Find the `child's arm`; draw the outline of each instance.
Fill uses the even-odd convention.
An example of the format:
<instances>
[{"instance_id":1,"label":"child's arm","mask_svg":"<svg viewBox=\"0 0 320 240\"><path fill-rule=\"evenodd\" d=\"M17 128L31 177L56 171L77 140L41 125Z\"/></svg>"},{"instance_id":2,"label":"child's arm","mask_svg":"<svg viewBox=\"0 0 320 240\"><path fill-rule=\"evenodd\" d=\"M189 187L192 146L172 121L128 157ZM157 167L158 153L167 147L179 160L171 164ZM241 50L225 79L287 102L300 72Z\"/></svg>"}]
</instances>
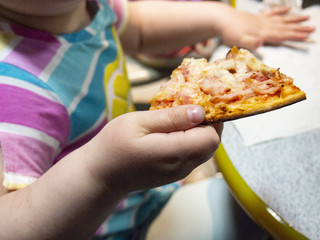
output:
<instances>
[{"instance_id":1,"label":"child's arm","mask_svg":"<svg viewBox=\"0 0 320 240\"><path fill-rule=\"evenodd\" d=\"M209 158L218 147L222 125L212 126L198 125L204 118L203 109L198 106L182 106L174 108L157 111L136 112L123 115L109 122L101 132L87 144L70 154L53 166L50 170L28 187L7 194L2 190L0 201L0 239L36 240L41 239L87 239L91 236L121 198L131 191L162 185L183 178L194 168Z\"/></svg>"},{"instance_id":2,"label":"child's arm","mask_svg":"<svg viewBox=\"0 0 320 240\"><path fill-rule=\"evenodd\" d=\"M129 2L129 18L127 30L122 36L122 42L128 52L142 51L145 52L160 52L167 51L171 49L178 49L183 46L190 45L205 40L214 36L220 36L228 45L236 45L247 48L252 50L265 43L279 43L285 40L303 40L307 39L310 33L314 31L313 27L303 25L300 23L307 20L309 16L301 16L285 15L290 9L285 7L275 9L265 14L257 15L237 10L225 4L215 1L192 2L188 1L183 2L177 1L136 1L134 2Z\"/></svg>"}]
</instances>

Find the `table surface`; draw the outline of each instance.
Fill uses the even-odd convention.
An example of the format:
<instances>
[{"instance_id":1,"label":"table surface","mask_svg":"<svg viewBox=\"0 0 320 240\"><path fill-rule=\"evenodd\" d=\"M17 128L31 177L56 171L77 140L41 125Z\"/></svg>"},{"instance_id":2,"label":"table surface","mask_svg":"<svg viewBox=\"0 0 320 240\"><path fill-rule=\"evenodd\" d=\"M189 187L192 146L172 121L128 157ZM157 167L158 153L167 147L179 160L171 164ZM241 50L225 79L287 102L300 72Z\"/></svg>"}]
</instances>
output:
<instances>
[{"instance_id":1,"label":"table surface","mask_svg":"<svg viewBox=\"0 0 320 240\"><path fill-rule=\"evenodd\" d=\"M316 42L300 44L293 43L302 49L299 50L284 46L278 47L267 46L259 48L257 53L268 66L279 67L281 71L294 78L298 86L306 92L307 100L302 103L295 104L289 107L265 114L225 123L222 142L227 153L237 171L253 191L271 208L295 229L310 239L320 239L320 117L320 67L320 5L306 9L306 12L311 15L312 24L316 25L318 29L311 37ZM255 9L259 8L259 3L241 0L240 8ZM212 58L219 59L226 51L226 46L220 46L215 52Z\"/></svg>"}]
</instances>

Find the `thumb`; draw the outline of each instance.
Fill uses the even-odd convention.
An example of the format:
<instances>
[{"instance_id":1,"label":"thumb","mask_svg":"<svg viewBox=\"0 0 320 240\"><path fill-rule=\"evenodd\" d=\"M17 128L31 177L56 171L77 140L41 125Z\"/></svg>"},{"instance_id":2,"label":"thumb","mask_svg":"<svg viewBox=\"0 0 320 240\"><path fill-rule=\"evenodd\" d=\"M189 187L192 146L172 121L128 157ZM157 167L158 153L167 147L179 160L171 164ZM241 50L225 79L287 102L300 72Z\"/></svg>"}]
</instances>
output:
<instances>
[{"instance_id":1,"label":"thumb","mask_svg":"<svg viewBox=\"0 0 320 240\"><path fill-rule=\"evenodd\" d=\"M146 116L146 121L144 121L145 127L147 129L151 132L159 132L164 133L176 131L181 131L186 130L198 125L203 121L205 117L205 113L204 109L200 106L196 105L183 105L176 107L158 110L154 110L147 112L148 116Z\"/></svg>"}]
</instances>

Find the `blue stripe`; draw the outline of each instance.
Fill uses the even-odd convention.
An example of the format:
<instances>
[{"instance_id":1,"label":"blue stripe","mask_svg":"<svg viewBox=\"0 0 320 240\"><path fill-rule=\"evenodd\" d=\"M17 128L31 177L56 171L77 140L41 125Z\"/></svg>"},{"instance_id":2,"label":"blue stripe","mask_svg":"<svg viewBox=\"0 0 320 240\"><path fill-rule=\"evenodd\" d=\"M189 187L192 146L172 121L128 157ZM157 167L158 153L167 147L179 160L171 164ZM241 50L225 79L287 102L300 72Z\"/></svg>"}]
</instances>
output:
<instances>
[{"instance_id":1,"label":"blue stripe","mask_svg":"<svg viewBox=\"0 0 320 240\"><path fill-rule=\"evenodd\" d=\"M81 91L82 86L87 74L94 53L90 47L86 45L80 44L73 44L68 50L59 64L50 77L47 83L53 87L67 108L76 95Z\"/></svg>"},{"instance_id":2,"label":"blue stripe","mask_svg":"<svg viewBox=\"0 0 320 240\"><path fill-rule=\"evenodd\" d=\"M90 29L91 28L99 32L107 28L105 27L116 21L116 16L112 9L107 5L106 0L104 1L100 1L102 4L102 10L97 13L90 25Z\"/></svg>"},{"instance_id":3,"label":"blue stripe","mask_svg":"<svg viewBox=\"0 0 320 240\"><path fill-rule=\"evenodd\" d=\"M13 66L7 63L2 63L1 61L0 66L0 75L14 78L33 84L44 89L52 91L52 88L47 84L43 82L38 78L31 74L15 66Z\"/></svg>"},{"instance_id":4,"label":"blue stripe","mask_svg":"<svg viewBox=\"0 0 320 240\"><path fill-rule=\"evenodd\" d=\"M117 55L117 50L115 45L111 44L106 50L101 53L97 62L97 67L90 86L88 90L87 96L82 99L77 106L75 110L70 117L72 127L69 139L71 141L78 136L84 131L88 129L95 123L97 119L105 110L106 106L105 101L105 97L104 86L103 84L105 67L111 62L115 60ZM106 34L107 40L113 37L110 29ZM84 116L85 120L80 122L79 120L79 116ZM96 97L99 96L99 98Z\"/></svg>"},{"instance_id":5,"label":"blue stripe","mask_svg":"<svg viewBox=\"0 0 320 240\"><path fill-rule=\"evenodd\" d=\"M112 9L107 5L106 1L100 1L101 5L102 3L102 8L96 14L88 27L82 30L81 30L75 34L73 33L69 34L65 34L61 35L70 43L83 42L90 39L92 37L91 32L92 31L87 31L87 28L94 30L98 33L102 31L116 21L116 16Z\"/></svg>"},{"instance_id":6,"label":"blue stripe","mask_svg":"<svg viewBox=\"0 0 320 240\"><path fill-rule=\"evenodd\" d=\"M133 234L136 229L135 228L142 225L147 226L152 223L152 222L172 196L173 192L179 187L179 183L173 183L164 186L135 193L130 196L126 199L127 204L125 207L109 217L107 226L108 232L102 239L108 239L116 233L115 239L129 235Z\"/></svg>"},{"instance_id":7,"label":"blue stripe","mask_svg":"<svg viewBox=\"0 0 320 240\"><path fill-rule=\"evenodd\" d=\"M77 34L71 33L73 34L63 34L62 37L66 40L71 43L74 43L80 41L84 41L91 38L93 36L90 33L85 30L80 30L82 31L77 32Z\"/></svg>"}]
</instances>

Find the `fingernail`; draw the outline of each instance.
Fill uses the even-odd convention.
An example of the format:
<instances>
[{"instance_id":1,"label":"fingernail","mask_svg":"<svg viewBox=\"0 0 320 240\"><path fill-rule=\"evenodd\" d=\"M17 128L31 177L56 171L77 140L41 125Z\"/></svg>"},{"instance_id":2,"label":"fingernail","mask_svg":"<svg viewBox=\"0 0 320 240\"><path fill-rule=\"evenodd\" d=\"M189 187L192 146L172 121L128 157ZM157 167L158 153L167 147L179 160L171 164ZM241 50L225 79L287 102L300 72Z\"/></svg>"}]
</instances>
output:
<instances>
[{"instance_id":1,"label":"fingernail","mask_svg":"<svg viewBox=\"0 0 320 240\"><path fill-rule=\"evenodd\" d=\"M199 123L203 121L204 119L205 113L203 108L199 106L194 106L196 107L189 108L187 113L188 115L189 120L194 123Z\"/></svg>"}]
</instances>

